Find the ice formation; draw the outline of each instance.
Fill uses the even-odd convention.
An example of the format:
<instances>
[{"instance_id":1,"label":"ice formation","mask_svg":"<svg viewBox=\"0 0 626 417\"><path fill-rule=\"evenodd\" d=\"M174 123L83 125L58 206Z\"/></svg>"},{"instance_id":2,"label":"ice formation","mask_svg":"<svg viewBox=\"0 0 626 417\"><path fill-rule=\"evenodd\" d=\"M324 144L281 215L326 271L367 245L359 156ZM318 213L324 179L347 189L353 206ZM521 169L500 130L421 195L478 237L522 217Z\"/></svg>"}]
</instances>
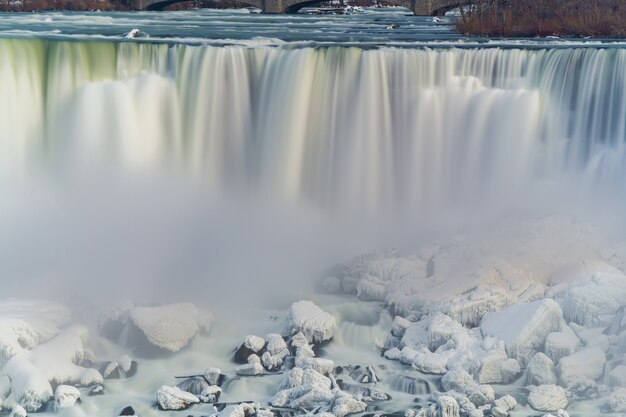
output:
<instances>
[{"instance_id":1,"label":"ice formation","mask_svg":"<svg viewBox=\"0 0 626 417\"><path fill-rule=\"evenodd\" d=\"M104 335L131 347L141 347L145 342L157 348L172 352L176 352L188 345L193 338L201 331L209 331L213 322L213 316L207 311L198 308L192 304L186 303L179 303L153 307L136 307L131 304L118 306L101 322L101 330Z\"/></svg>"},{"instance_id":2,"label":"ice formation","mask_svg":"<svg viewBox=\"0 0 626 417\"><path fill-rule=\"evenodd\" d=\"M192 405L200 402L200 399L196 396L188 392L182 390L177 387L161 386L157 393L157 402L161 410L183 410L188 408Z\"/></svg>"},{"instance_id":3,"label":"ice formation","mask_svg":"<svg viewBox=\"0 0 626 417\"><path fill-rule=\"evenodd\" d=\"M289 311L289 326L291 334L302 333L310 343L316 344L332 339L336 326L336 321L334 317L321 309L311 301L304 300L296 302L292 305Z\"/></svg>"}]
</instances>

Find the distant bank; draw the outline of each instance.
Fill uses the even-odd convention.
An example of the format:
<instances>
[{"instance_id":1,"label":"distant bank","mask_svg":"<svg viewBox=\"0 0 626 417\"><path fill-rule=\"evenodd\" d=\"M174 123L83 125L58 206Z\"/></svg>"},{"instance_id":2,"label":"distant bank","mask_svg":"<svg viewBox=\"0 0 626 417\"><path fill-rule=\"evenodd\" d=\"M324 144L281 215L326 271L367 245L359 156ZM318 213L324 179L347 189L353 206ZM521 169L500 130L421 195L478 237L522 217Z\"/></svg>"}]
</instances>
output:
<instances>
[{"instance_id":1,"label":"distant bank","mask_svg":"<svg viewBox=\"0 0 626 417\"><path fill-rule=\"evenodd\" d=\"M496 37L525 37L548 36L573 37L626 38L626 1L622 0L505 0L471 0L472 4L464 8L461 19L457 23L458 29L463 33L470 35L478 35Z\"/></svg>"}]
</instances>

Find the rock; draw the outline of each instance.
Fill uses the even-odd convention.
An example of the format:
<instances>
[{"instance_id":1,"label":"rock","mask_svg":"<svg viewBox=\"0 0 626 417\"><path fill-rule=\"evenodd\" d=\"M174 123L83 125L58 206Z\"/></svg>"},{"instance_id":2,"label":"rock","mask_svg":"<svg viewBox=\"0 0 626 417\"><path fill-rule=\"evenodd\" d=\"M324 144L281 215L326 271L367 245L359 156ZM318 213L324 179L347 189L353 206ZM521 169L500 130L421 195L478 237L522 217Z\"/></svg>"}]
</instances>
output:
<instances>
[{"instance_id":1,"label":"rock","mask_svg":"<svg viewBox=\"0 0 626 417\"><path fill-rule=\"evenodd\" d=\"M603 374L606 361L606 356L604 352L601 348L595 347L593 348L586 348L579 351L560 360L557 366L557 371L560 385L569 388L589 380L595 381Z\"/></svg>"},{"instance_id":2,"label":"rock","mask_svg":"<svg viewBox=\"0 0 626 417\"><path fill-rule=\"evenodd\" d=\"M333 361L328 359L319 358L303 357L297 357L295 363L296 366L305 369L313 369L322 374L326 375L332 372L335 366Z\"/></svg>"},{"instance_id":3,"label":"rock","mask_svg":"<svg viewBox=\"0 0 626 417\"><path fill-rule=\"evenodd\" d=\"M508 356L518 360L522 366L526 365L532 356L543 347L547 335L559 330L562 318L562 312L560 307L553 299L544 299L528 303L512 305L499 312L487 313L483 318L480 325L483 336L491 336L504 341Z\"/></svg>"},{"instance_id":4,"label":"rock","mask_svg":"<svg viewBox=\"0 0 626 417\"><path fill-rule=\"evenodd\" d=\"M131 305L120 306L112 311L100 324L101 333L109 338L141 351L150 352L154 349L171 352L176 352L188 345L193 338L201 331L207 331L211 328L213 321L213 316L207 311L198 308L192 304L186 303L164 305L157 307L135 307ZM124 335L124 340L119 339Z\"/></svg>"},{"instance_id":5,"label":"rock","mask_svg":"<svg viewBox=\"0 0 626 417\"><path fill-rule=\"evenodd\" d=\"M467 333L467 330L461 324L450 317L442 313L436 313L431 316L413 323L406 329L401 341L401 346L410 348L416 350L426 347L433 352L460 333Z\"/></svg>"},{"instance_id":6,"label":"rock","mask_svg":"<svg viewBox=\"0 0 626 417\"><path fill-rule=\"evenodd\" d=\"M336 321L334 317L317 306L312 301L299 301L293 304L290 309L288 318L290 333L293 334L300 332L306 337L309 343L318 344L331 339L333 336L336 326Z\"/></svg>"},{"instance_id":7,"label":"rock","mask_svg":"<svg viewBox=\"0 0 626 417\"><path fill-rule=\"evenodd\" d=\"M158 405L161 410L182 410L186 409L192 405L200 402L200 399L196 396L188 392L183 391L177 387L161 386L157 393L157 401Z\"/></svg>"},{"instance_id":8,"label":"rock","mask_svg":"<svg viewBox=\"0 0 626 417\"><path fill-rule=\"evenodd\" d=\"M385 301L386 293L386 283L380 279L376 277L369 275L365 275L356 285L357 296L360 300L367 301Z\"/></svg>"},{"instance_id":9,"label":"rock","mask_svg":"<svg viewBox=\"0 0 626 417\"><path fill-rule=\"evenodd\" d=\"M526 385L547 385L556 384L557 379L554 362L547 356L543 353L540 352L535 354L529 362L526 371Z\"/></svg>"},{"instance_id":10,"label":"rock","mask_svg":"<svg viewBox=\"0 0 626 417\"><path fill-rule=\"evenodd\" d=\"M222 392L221 388L215 385L205 388L198 396L201 402L206 403L216 403L218 402Z\"/></svg>"},{"instance_id":11,"label":"rock","mask_svg":"<svg viewBox=\"0 0 626 417\"><path fill-rule=\"evenodd\" d=\"M239 404L230 405L224 408L221 412L216 415L218 417L250 417L254 416L263 417L270 417L274 414L263 412L265 411L259 409L258 405L250 403L241 403Z\"/></svg>"},{"instance_id":12,"label":"rock","mask_svg":"<svg viewBox=\"0 0 626 417\"><path fill-rule=\"evenodd\" d=\"M95 387L91 388L88 395L91 396L105 395L105 390L103 385L96 385Z\"/></svg>"},{"instance_id":13,"label":"rock","mask_svg":"<svg viewBox=\"0 0 626 417\"><path fill-rule=\"evenodd\" d=\"M480 369L477 376L477 382L481 384L502 383L502 365L508 358L503 346L502 347L487 351L480 356Z\"/></svg>"},{"instance_id":14,"label":"rock","mask_svg":"<svg viewBox=\"0 0 626 417\"><path fill-rule=\"evenodd\" d=\"M626 365L619 365L609 373L609 384L614 387L626 387Z\"/></svg>"},{"instance_id":15,"label":"rock","mask_svg":"<svg viewBox=\"0 0 626 417\"><path fill-rule=\"evenodd\" d=\"M610 324L621 305L623 300L626 295L626 276L619 271L615 270L615 272L598 272L593 275L590 281L571 288L564 293L561 302L565 319L576 323L588 328L599 327L605 327Z\"/></svg>"},{"instance_id":16,"label":"rock","mask_svg":"<svg viewBox=\"0 0 626 417\"><path fill-rule=\"evenodd\" d=\"M562 387L555 385L543 385L532 388L528 397L529 406L538 411L556 411L560 409L564 409L568 403L565 391Z\"/></svg>"},{"instance_id":17,"label":"rock","mask_svg":"<svg viewBox=\"0 0 626 417\"><path fill-rule=\"evenodd\" d=\"M509 358L503 362L501 367L502 383L507 384L513 382L521 373L521 367L519 363L516 359Z\"/></svg>"},{"instance_id":18,"label":"rock","mask_svg":"<svg viewBox=\"0 0 626 417\"><path fill-rule=\"evenodd\" d=\"M447 391L455 391L466 395L470 401L478 407L494 402L495 394L493 388L488 385L479 385L467 372L462 369L453 369L444 375L441 381L443 389Z\"/></svg>"},{"instance_id":19,"label":"rock","mask_svg":"<svg viewBox=\"0 0 626 417\"><path fill-rule=\"evenodd\" d=\"M256 355L254 354L249 356L248 360L248 364L238 366L235 369L236 374L242 376L255 376L262 375L265 370L261 362L261 359Z\"/></svg>"},{"instance_id":20,"label":"rock","mask_svg":"<svg viewBox=\"0 0 626 417\"><path fill-rule=\"evenodd\" d=\"M392 335L396 337L403 337L406 330L411 324L411 322L405 318L404 318L400 316L395 316L393 322L391 332Z\"/></svg>"},{"instance_id":21,"label":"rock","mask_svg":"<svg viewBox=\"0 0 626 417\"><path fill-rule=\"evenodd\" d=\"M572 332L553 332L546 337L544 353L556 363L562 358L572 354L577 350L580 345L580 341L576 335Z\"/></svg>"},{"instance_id":22,"label":"rock","mask_svg":"<svg viewBox=\"0 0 626 417\"><path fill-rule=\"evenodd\" d=\"M449 357L448 355L432 352L426 348L422 348L414 354L412 364L414 368L424 373L433 374L438 374L442 375L448 372L447 366Z\"/></svg>"},{"instance_id":23,"label":"rock","mask_svg":"<svg viewBox=\"0 0 626 417\"><path fill-rule=\"evenodd\" d=\"M440 395L435 398L435 403L429 409L427 413L428 417L459 417L460 415L459 405L455 398L451 396L445 395Z\"/></svg>"},{"instance_id":24,"label":"rock","mask_svg":"<svg viewBox=\"0 0 626 417\"><path fill-rule=\"evenodd\" d=\"M608 399L607 404L612 411L617 412L622 412L626 411L626 388L618 388L613 390L613 392L609 395Z\"/></svg>"},{"instance_id":25,"label":"rock","mask_svg":"<svg viewBox=\"0 0 626 417\"><path fill-rule=\"evenodd\" d=\"M120 412L119 416L136 416L136 413L132 406L127 406Z\"/></svg>"},{"instance_id":26,"label":"rock","mask_svg":"<svg viewBox=\"0 0 626 417\"><path fill-rule=\"evenodd\" d=\"M337 391L332 399L331 403L328 408L333 415L337 417L344 417L349 414L364 412L368 406L365 403L354 398L350 395L341 391Z\"/></svg>"},{"instance_id":27,"label":"rock","mask_svg":"<svg viewBox=\"0 0 626 417\"><path fill-rule=\"evenodd\" d=\"M19 405L15 405L12 410L9 417L27 417L27 412L23 407Z\"/></svg>"},{"instance_id":28,"label":"rock","mask_svg":"<svg viewBox=\"0 0 626 417\"><path fill-rule=\"evenodd\" d=\"M221 387L225 379L225 376L219 368L213 367L206 369L203 375L204 378L210 386L216 385Z\"/></svg>"},{"instance_id":29,"label":"rock","mask_svg":"<svg viewBox=\"0 0 626 417\"><path fill-rule=\"evenodd\" d=\"M509 411L513 409L517 406L517 402L514 397L510 396L511 395L506 395L494 401L491 408L491 413L493 417L506 417L509 415Z\"/></svg>"},{"instance_id":30,"label":"rock","mask_svg":"<svg viewBox=\"0 0 626 417\"><path fill-rule=\"evenodd\" d=\"M72 386L64 385L59 385L56 389L54 395L55 401L54 405L55 409L59 409L73 406L76 402L80 400L81 395L80 391L76 388Z\"/></svg>"},{"instance_id":31,"label":"rock","mask_svg":"<svg viewBox=\"0 0 626 417\"><path fill-rule=\"evenodd\" d=\"M243 342L236 351L234 357L235 362L240 364L247 363L247 359L250 355L254 354L258 354L262 351L266 344L265 339L257 336L252 335L248 335Z\"/></svg>"},{"instance_id":32,"label":"rock","mask_svg":"<svg viewBox=\"0 0 626 417\"><path fill-rule=\"evenodd\" d=\"M390 360L400 360L401 356L401 351L396 347L395 347L385 351L383 355L386 358Z\"/></svg>"}]
</instances>

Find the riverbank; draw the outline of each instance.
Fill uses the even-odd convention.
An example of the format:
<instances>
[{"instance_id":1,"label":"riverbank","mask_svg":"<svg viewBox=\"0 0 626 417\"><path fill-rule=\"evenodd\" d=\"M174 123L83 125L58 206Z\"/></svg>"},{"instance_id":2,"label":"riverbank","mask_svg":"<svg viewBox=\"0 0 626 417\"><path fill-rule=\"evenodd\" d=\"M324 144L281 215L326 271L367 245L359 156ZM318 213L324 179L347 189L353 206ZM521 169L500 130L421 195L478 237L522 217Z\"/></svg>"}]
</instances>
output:
<instances>
[{"instance_id":1,"label":"riverbank","mask_svg":"<svg viewBox=\"0 0 626 417\"><path fill-rule=\"evenodd\" d=\"M487 6L483 3L474 2L463 14L455 26L464 34L497 37L542 37L546 36L577 37L616 38L626 37L626 5L615 0L570 0L558 3L547 0L534 1L520 0L516 2L507 2L499 0Z\"/></svg>"}]
</instances>

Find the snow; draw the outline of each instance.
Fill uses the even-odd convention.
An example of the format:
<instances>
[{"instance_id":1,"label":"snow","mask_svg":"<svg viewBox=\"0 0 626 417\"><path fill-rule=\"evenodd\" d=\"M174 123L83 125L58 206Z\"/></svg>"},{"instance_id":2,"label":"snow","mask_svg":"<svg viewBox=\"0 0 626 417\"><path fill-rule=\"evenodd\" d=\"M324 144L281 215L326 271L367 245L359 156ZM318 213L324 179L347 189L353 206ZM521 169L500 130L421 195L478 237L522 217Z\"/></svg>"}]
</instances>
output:
<instances>
[{"instance_id":1,"label":"snow","mask_svg":"<svg viewBox=\"0 0 626 417\"><path fill-rule=\"evenodd\" d=\"M56 389L54 394L55 402L55 409L67 408L72 406L80 399L81 395L80 391L76 387L65 385L59 385Z\"/></svg>"},{"instance_id":2,"label":"snow","mask_svg":"<svg viewBox=\"0 0 626 417\"><path fill-rule=\"evenodd\" d=\"M573 354L563 358L558 362L557 369L557 373L559 377L559 384L567 388L573 387L578 384L585 384L589 379L593 381L597 379L603 374L606 361L606 356L604 351L600 348L596 347L585 348Z\"/></svg>"},{"instance_id":3,"label":"snow","mask_svg":"<svg viewBox=\"0 0 626 417\"><path fill-rule=\"evenodd\" d=\"M622 412L626 411L626 388L617 388L610 394L607 400L607 404L610 409L615 412Z\"/></svg>"},{"instance_id":4,"label":"snow","mask_svg":"<svg viewBox=\"0 0 626 417\"><path fill-rule=\"evenodd\" d=\"M626 387L626 365L619 365L609 372L609 384L615 387Z\"/></svg>"},{"instance_id":5,"label":"snow","mask_svg":"<svg viewBox=\"0 0 626 417\"><path fill-rule=\"evenodd\" d=\"M557 380L554 363L548 356L541 352L537 352L530 360L526 369L526 385L547 385L556 384Z\"/></svg>"},{"instance_id":6,"label":"snow","mask_svg":"<svg viewBox=\"0 0 626 417\"><path fill-rule=\"evenodd\" d=\"M474 380L472 376L462 369L454 369L445 374L441 380L441 384L444 390L449 391L455 391L466 395L471 402L477 406L481 406L493 402L495 398L495 394L493 388L489 385L479 384Z\"/></svg>"},{"instance_id":7,"label":"snow","mask_svg":"<svg viewBox=\"0 0 626 417\"><path fill-rule=\"evenodd\" d=\"M24 408L19 405L15 405L13 408L9 417L27 417L28 413L27 412Z\"/></svg>"},{"instance_id":8,"label":"snow","mask_svg":"<svg viewBox=\"0 0 626 417\"><path fill-rule=\"evenodd\" d=\"M481 330L484 336L492 336L505 342L506 350L509 357L516 359L523 365L527 364L530 359L535 353L543 348L545 340L548 334L559 330L562 318L562 311L558 304L552 299L545 299L534 302L512 305L501 311L486 314L480 324Z\"/></svg>"},{"instance_id":9,"label":"snow","mask_svg":"<svg viewBox=\"0 0 626 417\"><path fill-rule=\"evenodd\" d=\"M262 337L252 335L248 335L245 339L244 344L246 347L255 353L259 353L265 346L266 342Z\"/></svg>"},{"instance_id":10,"label":"snow","mask_svg":"<svg viewBox=\"0 0 626 417\"><path fill-rule=\"evenodd\" d=\"M502 363L501 369L502 383L507 384L513 382L520 375L521 371L521 367L519 363L516 359L509 358Z\"/></svg>"},{"instance_id":11,"label":"snow","mask_svg":"<svg viewBox=\"0 0 626 417\"><path fill-rule=\"evenodd\" d=\"M188 392L183 391L177 387L161 386L157 393L157 402L161 410L182 410L200 402L200 399L196 396Z\"/></svg>"},{"instance_id":12,"label":"snow","mask_svg":"<svg viewBox=\"0 0 626 417\"><path fill-rule=\"evenodd\" d=\"M532 388L528 397L529 405L534 409L540 411L555 411L566 408L568 402L565 390L561 387L556 385L543 385Z\"/></svg>"},{"instance_id":13,"label":"snow","mask_svg":"<svg viewBox=\"0 0 626 417\"><path fill-rule=\"evenodd\" d=\"M569 355L575 352L580 347L580 341L576 335L571 331L569 332L555 332L548 335L545 342L545 354L555 362L558 362L561 358Z\"/></svg>"},{"instance_id":14,"label":"snow","mask_svg":"<svg viewBox=\"0 0 626 417\"><path fill-rule=\"evenodd\" d=\"M333 336L336 326L336 321L334 317L321 309L311 301L303 300L295 303L291 306L288 319L289 321L290 333L293 334L300 332L306 337L309 342L315 344L330 340Z\"/></svg>"},{"instance_id":15,"label":"snow","mask_svg":"<svg viewBox=\"0 0 626 417\"><path fill-rule=\"evenodd\" d=\"M150 343L156 346L172 352L177 352L188 344L196 335L201 330L209 330L212 324L213 320L212 316L207 312L199 309L192 304L186 303L173 304L156 307L137 307L130 311L130 319L146 336Z\"/></svg>"}]
</instances>

